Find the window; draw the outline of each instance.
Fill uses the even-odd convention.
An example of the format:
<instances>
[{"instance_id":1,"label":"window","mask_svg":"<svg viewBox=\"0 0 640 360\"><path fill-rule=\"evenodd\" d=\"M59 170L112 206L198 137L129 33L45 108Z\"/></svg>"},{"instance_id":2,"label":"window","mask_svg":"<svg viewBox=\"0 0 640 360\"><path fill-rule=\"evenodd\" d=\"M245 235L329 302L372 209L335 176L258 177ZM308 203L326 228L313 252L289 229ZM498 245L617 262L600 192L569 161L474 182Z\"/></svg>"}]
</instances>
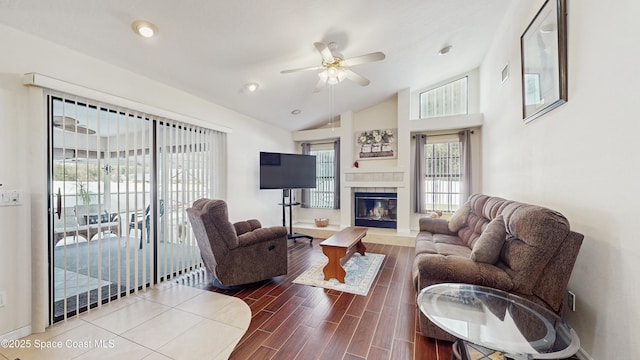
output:
<instances>
[{"instance_id":1,"label":"window","mask_svg":"<svg viewBox=\"0 0 640 360\"><path fill-rule=\"evenodd\" d=\"M468 114L468 77L463 78L450 82L446 84L427 91L420 94L420 118L427 118L443 116Z\"/></svg>"},{"instance_id":2,"label":"window","mask_svg":"<svg viewBox=\"0 0 640 360\"><path fill-rule=\"evenodd\" d=\"M425 146L425 171L426 175L425 182L425 210L431 211L454 212L459 206L461 202L461 142L457 139L436 138L432 143L429 138Z\"/></svg>"},{"instance_id":3,"label":"window","mask_svg":"<svg viewBox=\"0 0 640 360\"><path fill-rule=\"evenodd\" d=\"M333 148L325 148L321 145L311 145L309 154L316 156L316 189L310 189L309 207L314 208L334 208L335 184L335 152Z\"/></svg>"}]
</instances>

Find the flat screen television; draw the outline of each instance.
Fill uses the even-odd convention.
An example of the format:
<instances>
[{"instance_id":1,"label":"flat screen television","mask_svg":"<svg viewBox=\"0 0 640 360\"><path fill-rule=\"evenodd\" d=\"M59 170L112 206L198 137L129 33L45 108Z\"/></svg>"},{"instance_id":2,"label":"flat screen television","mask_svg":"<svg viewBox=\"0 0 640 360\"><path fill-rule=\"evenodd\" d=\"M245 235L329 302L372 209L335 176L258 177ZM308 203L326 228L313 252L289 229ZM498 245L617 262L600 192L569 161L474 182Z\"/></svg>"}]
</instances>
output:
<instances>
[{"instance_id":1,"label":"flat screen television","mask_svg":"<svg viewBox=\"0 0 640 360\"><path fill-rule=\"evenodd\" d=\"M289 189L312 188L316 188L316 157L312 155L306 155L282 153L264 152L260 152L260 189Z\"/></svg>"}]
</instances>

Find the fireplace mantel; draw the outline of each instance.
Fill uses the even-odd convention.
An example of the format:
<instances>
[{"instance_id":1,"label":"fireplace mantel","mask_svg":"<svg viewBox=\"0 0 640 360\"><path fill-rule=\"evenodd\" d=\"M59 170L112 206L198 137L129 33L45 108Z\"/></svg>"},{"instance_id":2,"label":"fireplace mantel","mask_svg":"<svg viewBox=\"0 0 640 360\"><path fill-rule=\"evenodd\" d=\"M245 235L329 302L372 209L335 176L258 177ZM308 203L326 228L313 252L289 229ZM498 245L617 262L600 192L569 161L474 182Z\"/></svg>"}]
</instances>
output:
<instances>
[{"instance_id":1,"label":"fireplace mantel","mask_svg":"<svg viewBox=\"0 0 640 360\"><path fill-rule=\"evenodd\" d=\"M406 170L401 168L397 168L384 168L358 169L354 168L345 170L345 179L342 186L347 187L394 187L396 188L405 187L405 178Z\"/></svg>"}]
</instances>

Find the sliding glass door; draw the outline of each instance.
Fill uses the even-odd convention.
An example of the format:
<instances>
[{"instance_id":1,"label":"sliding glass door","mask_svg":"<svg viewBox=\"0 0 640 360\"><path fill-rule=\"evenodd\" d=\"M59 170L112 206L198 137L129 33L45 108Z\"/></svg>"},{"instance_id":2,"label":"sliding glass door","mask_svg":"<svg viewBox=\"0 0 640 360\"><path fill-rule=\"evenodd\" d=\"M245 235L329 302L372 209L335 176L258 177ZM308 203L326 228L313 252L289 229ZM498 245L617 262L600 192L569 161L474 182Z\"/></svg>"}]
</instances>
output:
<instances>
[{"instance_id":1,"label":"sliding glass door","mask_svg":"<svg viewBox=\"0 0 640 360\"><path fill-rule=\"evenodd\" d=\"M51 323L160 282L201 268L199 252L190 230L185 211L197 198L221 196L223 191L221 179L224 166L224 134L186 124L63 94L50 93L47 98L50 129L50 255Z\"/></svg>"}]
</instances>

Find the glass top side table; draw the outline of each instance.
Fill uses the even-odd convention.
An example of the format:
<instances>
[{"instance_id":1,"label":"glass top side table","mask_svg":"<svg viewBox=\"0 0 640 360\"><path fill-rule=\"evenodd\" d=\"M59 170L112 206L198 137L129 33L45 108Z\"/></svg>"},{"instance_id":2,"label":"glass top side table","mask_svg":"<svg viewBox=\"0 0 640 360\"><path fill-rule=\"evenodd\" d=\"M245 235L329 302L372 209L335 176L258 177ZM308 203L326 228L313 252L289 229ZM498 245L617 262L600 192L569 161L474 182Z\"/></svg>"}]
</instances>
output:
<instances>
[{"instance_id":1,"label":"glass top side table","mask_svg":"<svg viewBox=\"0 0 640 360\"><path fill-rule=\"evenodd\" d=\"M572 356L579 350L580 344L578 336L570 325L554 313L539 305L515 295L500 290L474 285L447 283L432 285L423 289L418 296L417 303L423 314L436 325L461 340L475 344L504 353L507 358L516 359L560 359Z\"/></svg>"}]
</instances>

